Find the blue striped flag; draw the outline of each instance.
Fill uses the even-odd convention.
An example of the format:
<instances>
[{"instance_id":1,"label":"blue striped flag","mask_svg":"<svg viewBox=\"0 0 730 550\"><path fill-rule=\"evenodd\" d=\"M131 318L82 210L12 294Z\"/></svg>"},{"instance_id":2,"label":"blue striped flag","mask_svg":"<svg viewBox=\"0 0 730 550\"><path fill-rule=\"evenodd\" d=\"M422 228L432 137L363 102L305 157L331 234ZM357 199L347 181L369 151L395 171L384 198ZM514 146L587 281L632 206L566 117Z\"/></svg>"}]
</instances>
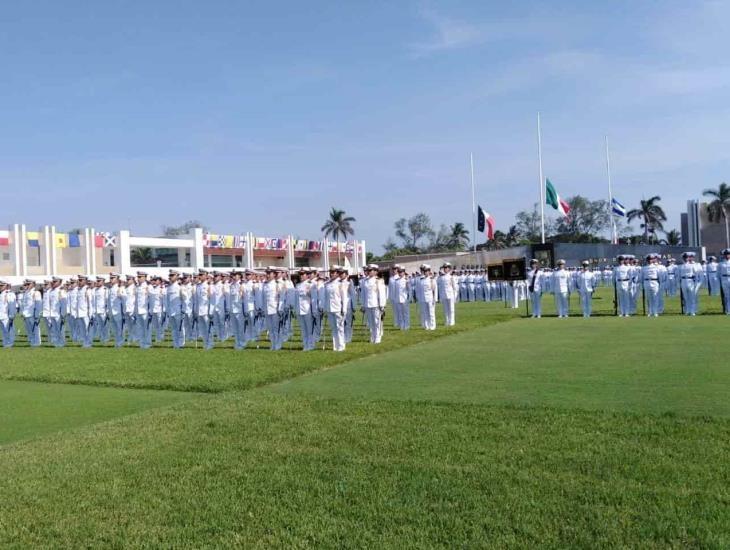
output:
<instances>
[{"instance_id":1,"label":"blue striped flag","mask_svg":"<svg viewBox=\"0 0 730 550\"><path fill-rule=\"evenodd\" d=\"M614 198L612 198L612 211L614 215L622 217L625 217L627 212L626 208L618 201Z\"/></svg>"}]
</instances>

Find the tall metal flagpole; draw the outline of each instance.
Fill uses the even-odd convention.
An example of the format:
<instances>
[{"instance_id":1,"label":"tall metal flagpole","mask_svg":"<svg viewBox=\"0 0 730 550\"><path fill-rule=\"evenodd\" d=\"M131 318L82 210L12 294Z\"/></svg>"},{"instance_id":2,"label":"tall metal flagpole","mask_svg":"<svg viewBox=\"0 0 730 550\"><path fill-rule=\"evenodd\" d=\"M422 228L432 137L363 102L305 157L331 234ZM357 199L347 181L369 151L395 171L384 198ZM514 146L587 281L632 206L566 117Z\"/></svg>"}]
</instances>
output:
<instances>
[{"instance_id":1,"label":"tall metal flagpole","mask_svg":"<svg viewBox=\"0 0 730 550\"><path fill-rule=\"evenodd\" d=\"M477 244L476 217L475 185L474 174L474 168L473 153L470 153L471 184L472 194L472 205L473 231L472 235L474 246L473 246L476 262Z\"/></svg>"},{"instance_id":2,"label":"tall metal flagpole","mask_svg":"<svg viewBox=\"0 0 730 550\"><path fill-rule=\"evenodd\" d=\"M616 226L615 217L613 214L613 204L612 187L610 167L610 161L608 143L607 136L605 136L606 161L608 184L608 195L609 193L608 212L611 220L612 234L612 244L617 244L617 230Z\"/></svg>"},{"instance_id":3,"label":"tall metal flagpole","mask_svg":"<svg viewBox=\"0 0 730 550\"><path fill-rule=\"evenodd\" d=\"M543 172L541 150L541 135L540 114L538 111L537 116L537 127L538 149L539 171L540 206L541 220L541 243L545 245L545 222L544 215L545 195L544 197L545 187L543 176Z\"/></svg>"}]
</instances>

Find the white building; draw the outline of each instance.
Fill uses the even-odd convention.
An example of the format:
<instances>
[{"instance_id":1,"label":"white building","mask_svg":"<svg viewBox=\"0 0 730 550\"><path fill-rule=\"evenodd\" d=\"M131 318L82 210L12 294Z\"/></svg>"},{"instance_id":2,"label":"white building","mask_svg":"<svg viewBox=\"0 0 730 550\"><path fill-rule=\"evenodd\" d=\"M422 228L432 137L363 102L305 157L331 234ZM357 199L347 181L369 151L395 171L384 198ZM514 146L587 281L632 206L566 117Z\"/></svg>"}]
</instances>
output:
<instances>
[{"instance_id":1,"label":"white building","mask_svg":"<svg viewBox=\"0 0 730 550\"><path fill-rule=\"evenodd\" d=\"M70 234L57 232L54 226L44 226L35 230L20 224L13 224L6 230L0 230L0 277L15 285L25 279L42 280L55 276L66 277L82 274L89 276L105 275L111 272L134 274L140 266L152 274L165 274L172 268L185 272L193 272L202 268L210 267L224 271L236 268L260 268L271 265L293 269L306 266L326 269L339 262L355 273L365 264L366 249L364 241L331 242L326 239L318 240L297 239L290 235L278 238L259 237L250 232L234 235L204 233L202 229L195 229L188 235L172 238L135 236L125 229L114 233L97 232L92 228L85 228L79 233Z\"/></svg>"}]
</instances>

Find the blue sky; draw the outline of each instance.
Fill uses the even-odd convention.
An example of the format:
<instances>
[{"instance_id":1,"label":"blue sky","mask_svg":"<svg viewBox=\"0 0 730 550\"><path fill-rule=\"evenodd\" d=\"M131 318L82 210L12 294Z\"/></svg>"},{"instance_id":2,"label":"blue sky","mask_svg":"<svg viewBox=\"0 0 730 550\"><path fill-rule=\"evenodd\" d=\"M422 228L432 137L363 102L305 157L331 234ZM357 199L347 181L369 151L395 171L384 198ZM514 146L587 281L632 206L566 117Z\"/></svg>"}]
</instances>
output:
<instances>
[{"instance_id":1,"label":"blue sky","mask_svg":"<svg viewBox=\"0 0 730 550\"><path fill-rule=\"evenodd\" d=\"M129 226L138 234L158 233L160 226L197 218L221 234L250 230L262 235L316 237L331 205L355 215L357 235L378 251L398 218L424 210L436 223L471 222L468 154L475 155L478 200L505 230L518 210L532 207L538 195L535 125L536 111L542 112L544 169L562 196L580 193L596 199L606 195L603 135L609 135L615 195L631 208L642 196L661 195L673 229L687 200L730 178L730 60L726 54L730 2L285 2L8 2L0 32L0 106L0 211L3 223L54 224L62 230L85 224L107 231Z\"/></svg>"}]
</instances>

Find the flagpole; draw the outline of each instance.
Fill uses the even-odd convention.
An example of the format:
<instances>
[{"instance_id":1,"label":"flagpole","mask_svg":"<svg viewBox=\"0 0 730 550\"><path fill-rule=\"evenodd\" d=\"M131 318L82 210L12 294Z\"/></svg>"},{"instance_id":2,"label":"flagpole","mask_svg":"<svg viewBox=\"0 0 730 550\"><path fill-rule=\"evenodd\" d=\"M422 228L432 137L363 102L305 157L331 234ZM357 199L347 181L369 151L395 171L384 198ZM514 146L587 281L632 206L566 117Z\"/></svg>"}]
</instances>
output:
<instances>
[{"instance_id":1,"label":"flagpole","mask_svg":"<svg viewBox=\"0 0 730 550\"><path fill-rule=\"evenodd\" d=\"M470 153L470 163L471 179L472 201L472 211L473 231L472 235L473 241L474 246L473 247L476 261L477 246L476 217L475 185L474 174L474 168L473 153Z\"/></svg>"},{"instance_id":2,"label":"flagpole","mask_svg":"<svg viewBox=\"0 0 730 550\"><path fill-rule=\"evenodd\" d=\"M608 185L608 190L609 198L608 207L609 215L611 220L612 234L612 243L617 245L617 230L615 220L613 213L613 202L612 187L610 167L610 160L608 142L606 134L605 139L606 162Z\"/></svg>"},{"instance_id":3,"label":"flagpole","mask_svg":"<svg viewBox=\"0 0 730 550\"><path fill-rule=\"evenodd\" d=\"M545 229L544 208L545 200L544 191L545 193L541 151L541 133L540 114L538 111L537 116L537 128L538 150L539 172L540 205L541 223L541 243L545 245Z\"/></svg>"}]
</instances>

